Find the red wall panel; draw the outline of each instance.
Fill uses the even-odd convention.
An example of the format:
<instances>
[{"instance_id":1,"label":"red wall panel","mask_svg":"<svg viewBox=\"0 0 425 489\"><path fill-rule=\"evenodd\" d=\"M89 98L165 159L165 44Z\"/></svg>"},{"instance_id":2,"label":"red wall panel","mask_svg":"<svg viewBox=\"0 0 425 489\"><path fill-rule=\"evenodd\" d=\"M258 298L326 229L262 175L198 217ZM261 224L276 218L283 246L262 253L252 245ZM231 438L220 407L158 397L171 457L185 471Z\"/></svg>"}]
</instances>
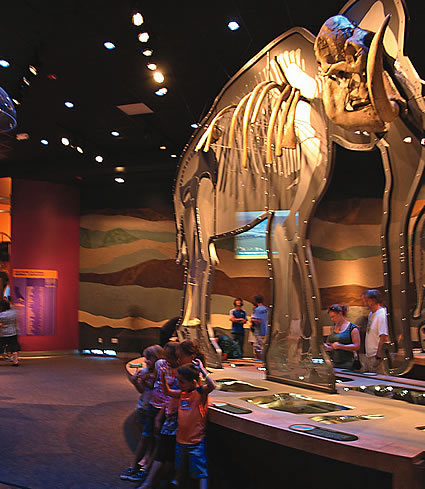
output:
<instances>
[{"instance_id":1,"label":"red wall panel","mask_svg":"<svg viewBox=\"0 0 425 489\"><path fill-rule=\"evenodd\" d=\"M12 224L11 269L37 269L58 271L56 325L56 334L52 336L21 336L20 341L23 351L47 351L76 349L78 345L78 299L79 277L79 190L73 187L56 183L22 180L12 180L12 204L11 208Z\"/></svg>"}]
</instances>

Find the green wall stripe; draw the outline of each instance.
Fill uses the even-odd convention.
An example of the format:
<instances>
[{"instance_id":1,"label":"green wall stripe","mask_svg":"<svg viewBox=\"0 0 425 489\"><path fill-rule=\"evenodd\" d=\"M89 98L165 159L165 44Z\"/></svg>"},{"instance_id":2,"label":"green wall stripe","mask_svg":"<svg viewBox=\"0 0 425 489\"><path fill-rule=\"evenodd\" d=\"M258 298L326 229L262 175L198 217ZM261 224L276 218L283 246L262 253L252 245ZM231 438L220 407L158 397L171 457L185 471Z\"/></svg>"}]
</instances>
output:
<instances>
[{"instance_id":1,"label":"green wall stripe","mask_svg":"<svg viewBox=\"0 0 425 489\"><path fill-rule=\"evenodd\" d=\"M166 242L175 242L176 236L174 232L154 232L139 230L127 230L120 228L118 228L104 232L105 231L92 230L85 228L80 228L80 246L84 248L99 248L132 242L143 239L165 243Z\"/></svg>"},{"instance_id":2,"label":"green wall stripe","mask_svg":"<svg viewBox=\"0 0 425 489\"><path fill-rule=\"evenodd\" d=\"M381 252L381 248L378 246L370 246L364 245L362 246L356 246L337 251L334 251L327 248L322 247L312 246L312 251L313 257L318 258L324 261L345 260L350 261L365 258L380 256Z\"/></svg>"}]
</instances>

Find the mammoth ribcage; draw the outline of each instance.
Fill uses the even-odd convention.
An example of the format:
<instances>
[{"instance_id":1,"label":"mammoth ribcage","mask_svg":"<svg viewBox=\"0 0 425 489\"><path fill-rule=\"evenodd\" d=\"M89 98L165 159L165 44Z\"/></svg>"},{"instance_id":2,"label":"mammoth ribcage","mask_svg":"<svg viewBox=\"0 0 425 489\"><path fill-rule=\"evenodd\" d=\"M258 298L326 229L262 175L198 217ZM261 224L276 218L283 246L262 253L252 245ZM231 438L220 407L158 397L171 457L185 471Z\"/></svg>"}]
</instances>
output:
<instances>
[{"instance_id":1,"label":"mammoth ribcage","mask_svg":"<svg viewBox=\"0 0 425 489\"><path fill-rule=\"evenodd\" d=\"M218 164L218 175L217 188L219 192L231 192L236 201L244 190L240 182L245 181L245 187L255 190L258 186L258 180L267 179L270 192L269 201L274 195L272 207L282 200L287 201L281 204L288 208L298 181L303 159L301 147L295 136L293 148L278 147L278 139L288 117L290 101L279 101L279 89L276 94L269 94L268 99L264 101L255 121L249 123L248 128L244 127L244 115L241 111L234 121L234 111L230 110L218 121L217 125L221 132L220 138L210 146L215 153ZM270 129L270 117L274 110L276 111L273 128ZM293 125L290 129L296 135L298 131L296 127L298 122L294 120ZM278 109L274 108L278 102L280 104Z\"/></svg>"}]
</instances>

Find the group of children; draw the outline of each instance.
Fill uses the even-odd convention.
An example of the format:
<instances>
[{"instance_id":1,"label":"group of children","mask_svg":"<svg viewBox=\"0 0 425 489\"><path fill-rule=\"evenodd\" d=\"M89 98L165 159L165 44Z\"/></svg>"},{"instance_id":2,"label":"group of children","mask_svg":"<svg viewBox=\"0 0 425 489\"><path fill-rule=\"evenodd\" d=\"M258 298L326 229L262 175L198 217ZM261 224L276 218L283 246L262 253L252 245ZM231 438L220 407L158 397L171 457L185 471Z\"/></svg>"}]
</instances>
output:
<instances>
[{"instance_id":1,"label":"group of children","mask_svg":"<svg viewBox=\"0 0 425 489\"><path fill-rule=\"evenodd\" d=\"M155 344L144 350L145 367L129 378L140 394L137 410L138 420L144 427L136 450L132 466L126 469L119 477L124 480L141 481L140 489L148 489L156 487L160 484L168 484L172 487L180 487L187 471L192 478L198 479L200 489L206 488L208 484L208 473L205 444L206 415L208 408L208 394L215 389L215 383L204 367L204 357L198 346L189 339L181 343L169 342L163 347Z\"/></svg>"}]
</instances>

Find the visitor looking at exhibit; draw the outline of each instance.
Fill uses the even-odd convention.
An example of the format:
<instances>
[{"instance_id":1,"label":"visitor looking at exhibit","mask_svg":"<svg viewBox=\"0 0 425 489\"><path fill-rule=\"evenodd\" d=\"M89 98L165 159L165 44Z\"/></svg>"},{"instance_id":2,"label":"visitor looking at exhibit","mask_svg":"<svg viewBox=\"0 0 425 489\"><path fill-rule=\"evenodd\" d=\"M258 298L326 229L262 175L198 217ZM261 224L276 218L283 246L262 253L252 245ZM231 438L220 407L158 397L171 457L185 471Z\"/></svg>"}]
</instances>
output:
<instances>
[{"instance_id":1,"label":"visitor looking at exhibit","mask_svg":"<svg viewBox=\"0 0 425 489\"><path fill-rule=\"evenodd\" d=\"M328 314L334 325L331 332L328 336L324 346L329 353L331 357L332 362L335 367L341 368L352 369L356 353L360 348L360 334L357 325L347 320L346 316L348 308L344 305L334 304L328 308Z\"/></svg>"}]
</instances>

